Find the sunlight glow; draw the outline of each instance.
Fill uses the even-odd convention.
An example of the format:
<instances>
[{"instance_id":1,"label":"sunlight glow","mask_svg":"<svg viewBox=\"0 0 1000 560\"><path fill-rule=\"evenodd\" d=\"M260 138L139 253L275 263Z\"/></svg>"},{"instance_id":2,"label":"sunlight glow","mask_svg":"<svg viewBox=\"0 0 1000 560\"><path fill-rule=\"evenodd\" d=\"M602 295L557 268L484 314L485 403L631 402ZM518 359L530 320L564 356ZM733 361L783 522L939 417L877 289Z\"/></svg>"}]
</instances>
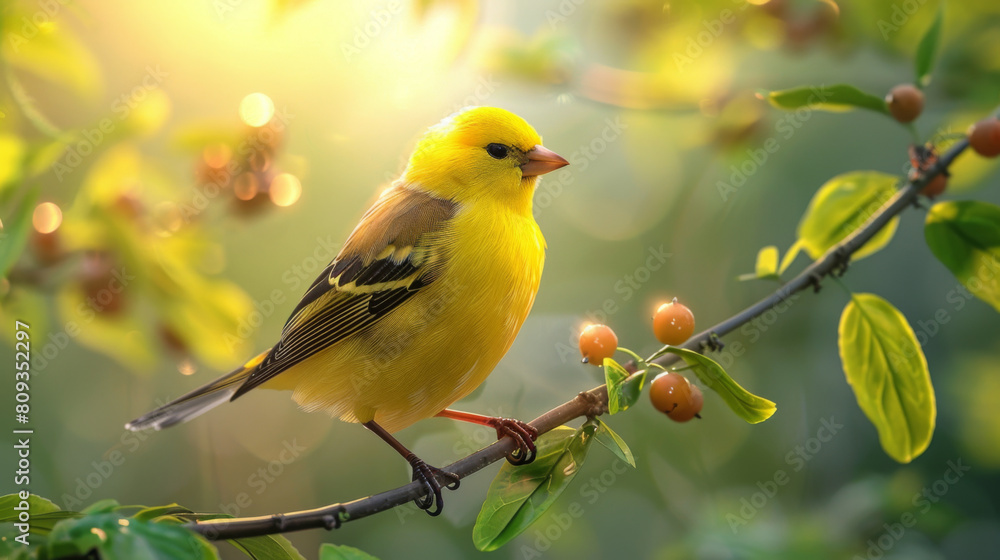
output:
<instances>
[{"instance_id":1,"label":"sunlight glow","mask_svg":"<svg viewBox=\"0 0 1000 560\"><path fill-rule=\"evenodd\" d=\"M269 189L270 198L275 205L282 207L286 207L295 203L301 195L302 190L301 183L297 177L286 172L275 177L271 183Z\"/></svg>"},{"instance_id":2,"label":"sunlight glow","mask_svg":"<svg viewBox=\"0 0 1000 560\"><path fill-rule=\"evenodd\" d=\"M54 232L61 225L63 217L61 210L56 204L49 202L45 202L38 205L33 212L32 222L35 229L40 233L46 234Z\"/></svg>"},{"instance_id":3,"label":"sunlight glow","mask_svg":"<svg viewBox=\"0 0 1000 560\"><path fill-rule=\"evenodd\" d=\"M246 124L253 127L260 127L265 125L270 121L274 114L275 109L273 101L266 95L262 93L252 93L243 98L240 104L239 111L241 120Z\"/></svg>"}]
</instances>

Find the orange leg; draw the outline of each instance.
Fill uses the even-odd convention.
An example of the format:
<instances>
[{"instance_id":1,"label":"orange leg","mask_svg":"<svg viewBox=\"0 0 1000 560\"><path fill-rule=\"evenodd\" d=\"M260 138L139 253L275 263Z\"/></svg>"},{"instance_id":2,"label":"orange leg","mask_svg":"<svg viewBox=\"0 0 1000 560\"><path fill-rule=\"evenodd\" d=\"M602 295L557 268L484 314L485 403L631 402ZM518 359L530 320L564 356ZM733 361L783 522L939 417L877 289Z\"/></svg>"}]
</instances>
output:
<instances>
[{"instance_id":1,"label":"orange leg","mask_svg":"<svg viewBox=\"0 0 1000 560\"><path fill-rule=\"evenodd\" d=\"M509 454L507 458L510 463L516 465L527 464L534 460L536 453L536 448L534 441L538 436L538 430L527 423L514 419L488 416L472 413L447 409L443 409L437 416L470 423L491 427L496 430L498 440L506 436L510 437L517 445L517 449Z\"/></svg>"}]
</instances>

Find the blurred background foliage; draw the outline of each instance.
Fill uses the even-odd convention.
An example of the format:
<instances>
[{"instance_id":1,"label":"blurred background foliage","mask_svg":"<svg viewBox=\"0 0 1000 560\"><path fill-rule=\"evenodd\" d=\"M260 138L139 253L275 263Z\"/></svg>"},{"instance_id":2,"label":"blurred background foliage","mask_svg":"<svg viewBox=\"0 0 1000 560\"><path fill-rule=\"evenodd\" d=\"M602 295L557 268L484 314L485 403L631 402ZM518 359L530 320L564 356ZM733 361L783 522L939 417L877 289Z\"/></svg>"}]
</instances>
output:
<instances>
[{"instance_id":1,"label":"blurred background foliage","mask_svg":"<svg viewBox=\"0 0 1000 560\"><path fill-rule=\"evenodd\" d=\"M760 90L846 82L877 94L912 78L912 53L939 6L934 0L824 1L473 1L190 0L148 3L47 0L11 0L2 7L0 118L0 315L8 326L16 317L32 324L33 491L71 510L108 496L125 503L182 503L196 510L256 515L318 506L386 489L407 480L406 465L361 429L298 411L287 395L262 392L179 428L151 435L125 433L123 422L223 372L272 343L299 295L336 252L370 200L401 171L408 150L424 128L466 104L502 106L523 115L572 166L541 181L535 211L550 246L539 299L515 346L484 387L459 404L461 409L530 418L601 381L598 370L577 364L575 334L586 319L614 326L624 345L646 354L657 347L647 325L655 304L676 296L693 309L702 327L725 318L774 288L767 282L736 283L735 277L752 269L759 246L791 246L798 221L815 190L833 175L858 169L904 174L911 133L878 115L775 112L756 96ZM836 349L836 323L846 297L836 289L800 297L772 321L753 323L731 338L747 350L718 357L742 385L778 403L778 413L764 425L746 426L709 394L701 422L673 425L647 405L610 422L634 450L639 469L620 471L610 456L595 453L576 482L538 525L493 555L514 558L698 558L989 557L1000 543L1000 429L996 313L969 297L923 245L921 210L905 214L891 245L854 266L845 281L853 290L880 292L907 315L927 355L939 401L937 431L925 455L902 467L887 457L844 381ZM962 131L1000 100L1000 4L970 0L947 4L941 55L918 131L924 140ZM290 538L309 558L323 541L350 544L382 557L465 558L474 553L470 531L491 476L483 473L448 495L443 520L404 507L331 534L310 531ZM401 434L429 463L446 464L491 441L488 431L431 419ZM995 162L964 154L954 167L948 196L1000 201ZM955 461L972 468L955 482L942 483ZM917 520L897 537L893 526L909 513ZM843 424L827 442L816 439L829 423ZM585 515L564 517L574 500ZM788 481L769 492L780 470Z\"/></svg>"}]
</instances>

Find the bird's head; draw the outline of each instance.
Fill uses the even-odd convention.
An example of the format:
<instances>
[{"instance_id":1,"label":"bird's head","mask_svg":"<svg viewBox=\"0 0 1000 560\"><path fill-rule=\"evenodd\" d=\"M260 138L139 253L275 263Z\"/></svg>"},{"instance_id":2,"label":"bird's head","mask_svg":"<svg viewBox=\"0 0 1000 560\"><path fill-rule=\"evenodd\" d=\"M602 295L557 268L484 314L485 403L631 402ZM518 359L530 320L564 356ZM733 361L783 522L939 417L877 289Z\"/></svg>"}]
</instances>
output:
<instances>
[{"instance_id":1,"label":"bird's head","mask_svg":"<svg viewBox=\"0 0 1000 560\"><path fill-rule=\"evenodd\" d=\"M506 110L489 107L470 107L462 110L446 118L428 130L418 143L408 163L404 177L406 182L435 196L467 204L486 199L508 204L522 211L530 211L531 201L538 176L568 165L568 161L542 146L540 136L524 119Z\"/></svg>"}]
</instances>

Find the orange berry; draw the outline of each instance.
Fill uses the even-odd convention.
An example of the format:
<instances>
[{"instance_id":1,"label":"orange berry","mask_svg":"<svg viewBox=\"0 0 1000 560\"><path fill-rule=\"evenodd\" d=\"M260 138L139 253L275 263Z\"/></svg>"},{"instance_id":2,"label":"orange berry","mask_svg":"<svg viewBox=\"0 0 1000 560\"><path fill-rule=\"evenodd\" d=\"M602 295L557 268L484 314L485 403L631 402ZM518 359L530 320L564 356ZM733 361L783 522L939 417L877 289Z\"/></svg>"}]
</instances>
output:
<instances>
[{"instance_id":1,"label":"orange berry","mask_svg":"<svg viewBox=\"0 0 1000 560\"><path fill-rule=\"evenodd\" d=\"M978 154L984 157L995 157L1000 155L1000 120L991 117L980 121L971 126L968 133L970 145Z\"/></svg>"},{"instance_id":2,"label":"orange berry","mask_svg":"<svg viewBox=\"0 0 1000 560\"><path fill-rule=\"evenodd\" d=\"M671 345L679 345L689 339L694 332L695 322L693 314L689 309L675 299L671 302L663 304L657 309L653 319L653 328L655 336L661 343Z\"/></svg>"},{"instance_id":3,"label":"orange berry","mask_svg":"<svg viewBox=\"0 0 1000 560\"><path fill-rule=\"evenodd\" d=\"M885 98L890 113L899 123L908 123L913 121L921 114L924 104L924 93L914 86L909 84L903 84L893 88Z\"/></svg>"},{"instance_id":4,"label":"orange berry","mask_svg":"<svg viewBox=\"0 0 1000 560\"><path fill-rule=\"evenodd\" d=\"M585 327L580 336L579 341L579 346L584 363L589 363L596 366L601 366L605 358L610 357L614 354L618 346L618 339L614 332L610 327L599 324L592 324Z\"/></svg>"},{"instance_id":5,"label":"orange berry","mask_svg":"<svg viewBox=\"0 0 1000 560\"><path fill-rule=\"evenodd\" d=\"M703 405L703 394L697 386L692 384L683 376L674 372L663 372L652 381L650 388L650 396L653 406L658 410L665 413L670 418L678 422L686 422L698 415Z\"/></svg>"}]
</instances>

